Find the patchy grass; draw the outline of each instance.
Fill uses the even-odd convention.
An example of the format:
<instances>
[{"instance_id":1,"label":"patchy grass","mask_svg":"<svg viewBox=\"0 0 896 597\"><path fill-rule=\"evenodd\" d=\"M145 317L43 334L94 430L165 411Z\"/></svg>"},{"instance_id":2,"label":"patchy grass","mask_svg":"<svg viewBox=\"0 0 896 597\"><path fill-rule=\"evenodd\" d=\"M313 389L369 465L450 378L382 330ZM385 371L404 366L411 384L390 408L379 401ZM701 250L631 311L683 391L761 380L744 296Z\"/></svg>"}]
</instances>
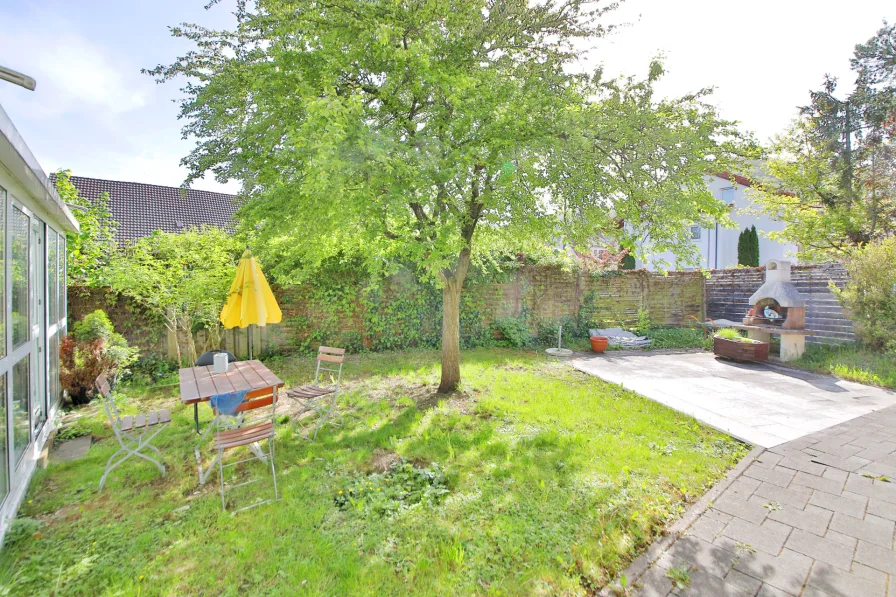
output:
<instances>
[{"instance_id":1,"label":"patchy grass","mask_svg":"<svg viewBox=\"0 0 896 597\"><path fill-rule=\"evenodd\" d=\"M696 348L706 350L712 350L712 336L706 332L703 328L696 328L681 327L677 328L650 328L643 335L652 340L651 345L646 349L663 349Z\"/></svg>"},{"instance_id":2,"label":"patchy grass","mask_svg":"<svg viewBox=\"0 0 896 597\"><path fill-rule=\"evenodd\" d=\"M317 442L306 441L285 424L278 429L276 458L282 501L232 515L221 512L216 474L205 487L197 487L191 410L178 405L176 379L170 376L153 386L125 386L121 392L122 409L173 407L173 423L158 439L169 474L163 479L152 465L131 460L111 475L104 492L95 490L106 460L118 447L96 408L88 408L79 423L98 439L84 460L53 464L36 475L9 542L0 555L0 594L29 596L446 595L589 595L620 571L693 501L745 454L745 445L649 400L530 351L484 349L463 352L463 390L447 398L437 395L438 352L427 351L355 356L346 364L346 391L340 400L347 426L322 429ZM311 359L275 358L266 363L292 385L310 380ZM247 487L246 501L271 492L268 479ZM262 465L250 462L243 474L264 477ZM339 496L360 494L374 489L376 497L349 501Z\"/></svg>"},{"instance_id":3,"label":"patchy grass","mask_svg":"<svg viewBox=\"0 0 896 597\"><path fill-rule=\"evenodd\" d=\"M841 378L861 383L896 389L896 355L856 345L830 346L807 345L805 354L800 359L787 364L811 371L832 374Z\"/></svg>"}]
</instances>

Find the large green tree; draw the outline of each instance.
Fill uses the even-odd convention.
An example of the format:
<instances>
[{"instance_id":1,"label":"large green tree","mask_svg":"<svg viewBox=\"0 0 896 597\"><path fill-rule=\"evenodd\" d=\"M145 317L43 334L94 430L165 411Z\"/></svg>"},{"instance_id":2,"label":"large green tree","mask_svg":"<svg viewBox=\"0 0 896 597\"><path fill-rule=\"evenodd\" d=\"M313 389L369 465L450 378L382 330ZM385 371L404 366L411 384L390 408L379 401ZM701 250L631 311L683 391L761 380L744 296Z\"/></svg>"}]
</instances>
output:
<instances>
[{"instance_id":1,"label":"large green tree","mask_svg":"<svg viewBox=\"0 0 896 597\"><path fill-rule=\"evenodd\" d=\"M213 31L194 24L173 28L173 35L195 41L195 49L173 63L149 71L160 80L187 76L181 116L188 121L184 132L199 139L197 147L184 161L194 178L211 171L220 179L240 179L245 203L239 215L280 282L300 281L326 260L341 256L362 257L370 268L385 268L399 260L412 262L443 286L442 391L452 391L460 381L459 310L461 291L471 263L480 256L558 242L561 237L600 238L632 247L637 237L654 238L657 246L689 246L685 224L725 213L701 184L705 171L728 168L730 129L696 95L669 102L654 102L650 86L662 69L655 65L647 82L606 82L575 72L576 60L590 40L607 32L598 19L615 5L579 0L261 0L238 3L234 31Z\"/></svg>"},{"instance_id":2,"label":"large green tree","mask_svg":"<svg viewBox=\"0 0 896 597\"><path fill-rule=\"evenodd\" d=\"M801 108L799 117L787 132L776 139L771 149L768 171L771 177L758 187L758 200L764 211L785 223L783 231L769 234L774 238L797 243L802 258L809 260L827 261L847 258L867 243L896 234L896 73L896 26L885 24L867 43L857 45L851 63L856 76L854 90L837 98L838 86L836 80L826 76L822 89L810 93L810 104Z\"/></svg>"}]
</instances>

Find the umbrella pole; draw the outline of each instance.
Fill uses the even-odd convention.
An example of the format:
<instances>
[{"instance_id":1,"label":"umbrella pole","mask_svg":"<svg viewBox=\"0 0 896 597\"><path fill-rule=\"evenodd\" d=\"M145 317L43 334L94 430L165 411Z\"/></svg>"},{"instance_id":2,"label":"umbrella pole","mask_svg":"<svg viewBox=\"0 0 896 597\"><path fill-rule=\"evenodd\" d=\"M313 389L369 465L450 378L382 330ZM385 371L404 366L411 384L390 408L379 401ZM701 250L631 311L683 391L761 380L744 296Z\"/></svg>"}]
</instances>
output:
<instances>
[{"instance_id":1,"label":"umbrella pole","mask_svg":"<svg viewBox=\"0 0 896 597\"><path fill-rule=\"evenodd\" d=\"M252 351L252 338L253 326L251 323L248 327L248 348L249 360L252 360L253 356Z\"/></svg>"}]
</instances>

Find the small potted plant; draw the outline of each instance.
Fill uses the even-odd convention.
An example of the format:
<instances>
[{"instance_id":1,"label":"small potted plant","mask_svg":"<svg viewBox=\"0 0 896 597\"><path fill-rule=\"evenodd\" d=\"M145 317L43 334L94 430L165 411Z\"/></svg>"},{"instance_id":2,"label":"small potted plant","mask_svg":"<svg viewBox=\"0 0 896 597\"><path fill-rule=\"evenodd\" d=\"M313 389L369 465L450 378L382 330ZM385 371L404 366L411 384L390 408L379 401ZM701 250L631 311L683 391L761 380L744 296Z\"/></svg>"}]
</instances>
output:
<instances>
[{"instance_id":1,"label":"small potted plant","mask_svg":"<svg viewBox=\"0 0 896 597\"><path fill-rule=\"evenodd\" d=\"M718 331L713 337L713 351L716 356L739 361L766 361L768 357L769 343L743 337L735 328L725 328Z\"/></svg>"}]
</instances>

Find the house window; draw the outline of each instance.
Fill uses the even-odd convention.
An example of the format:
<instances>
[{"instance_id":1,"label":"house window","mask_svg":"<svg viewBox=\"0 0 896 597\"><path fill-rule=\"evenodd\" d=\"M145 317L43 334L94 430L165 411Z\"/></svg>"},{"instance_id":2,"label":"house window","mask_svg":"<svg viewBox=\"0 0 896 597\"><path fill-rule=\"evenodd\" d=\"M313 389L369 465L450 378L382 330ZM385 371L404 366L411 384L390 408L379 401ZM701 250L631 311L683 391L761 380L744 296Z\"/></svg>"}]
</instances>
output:
<instances>
[{"instance_id":1,"label":"house window","mask_svg":"<svg viewBox=\"0 0 896 597\"><path fill-rule=\"evenodd\" d=\"M29 340L29 232L30 224L29 217L15 206L11 209L10 228L10 245L12 292L11 300L12 308L12 349L16 348Z\"/></svg>"},{"instance_id":2,"label":"house window","mask_svg":"<svg viewBox=\"0 0 896 597\"><path fill-rule=\"evenodd\" d=\"M692 240L701 240L702 228L698 225L694 225L690 227L690 231Z\"/></svg>"}]
</instances>

